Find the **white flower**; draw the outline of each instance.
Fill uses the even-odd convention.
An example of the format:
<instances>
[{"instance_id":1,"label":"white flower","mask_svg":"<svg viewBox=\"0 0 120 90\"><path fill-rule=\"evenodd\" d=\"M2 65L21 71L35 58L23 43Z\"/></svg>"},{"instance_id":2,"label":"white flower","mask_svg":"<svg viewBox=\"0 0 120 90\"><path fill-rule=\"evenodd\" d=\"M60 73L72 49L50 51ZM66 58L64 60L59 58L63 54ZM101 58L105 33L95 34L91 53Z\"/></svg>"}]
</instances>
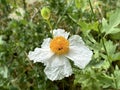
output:
<instances>
[{"instance_id":1,"label":"white flower","mask_svg":"<svg viewBox=\"0 0 120 90\"><path fill-rule=\"evenodd\" d=\"M25 12L23 9L24 8L19 8L21 7L18 8L10 14L9 14L8 18L13 19L18 21L23 19Z\"/></svg>"},{"instance_id":2,"label":"white flower","mask_svg":"<svg viewBox=\"0 0 120 90\"><path fill-rule=\"evenodd\" d=\"M37 48L33 51L30 51L28 55L29 58L35 62L42 62L46 66L44 71L46 75L49 79L53 81L56 80L60 80L71 75L72 73L72 69L70 64L69 59L73 61L75 65L82 69L90 62L92 55L92 51L86 46L85 45L81 37L77 35L75 35L71 36L68 40L69 33L65 32L65 30L61 29L56 29L58 30L53 30L53 39L48 38L44 40L41 46L41 48Z\"/></svg>"}]
</instances>

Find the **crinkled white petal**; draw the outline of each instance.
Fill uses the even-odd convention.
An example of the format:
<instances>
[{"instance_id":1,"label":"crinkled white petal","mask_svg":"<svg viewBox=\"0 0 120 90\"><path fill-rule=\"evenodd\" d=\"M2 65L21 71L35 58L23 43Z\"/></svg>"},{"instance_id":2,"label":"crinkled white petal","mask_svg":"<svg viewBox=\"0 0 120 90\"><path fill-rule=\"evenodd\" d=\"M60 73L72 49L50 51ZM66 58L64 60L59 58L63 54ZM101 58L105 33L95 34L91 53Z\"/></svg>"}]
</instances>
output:
<instances>
[{"instance_id":1,"label":"crinkled white petal","mask_svg":"<svg viewBox=\"0 0 120 90\"><path fill-rule=\"evenodd\" d=\"M50 40L52 39L48 38L46 39L44 39L43 44L42 42L41 48L49 48L50 44Z\"/></svg>"},{"instance_id":2,"label":"crinkled white petal","mask_svg":"<svg viewBox=\"0 0 120 90\"><path fill-rule=\"evenodd\" d=\"M72 69L70 64L68 60L68 59L63 56L58 56L54 55L56 56L52 57L50 61L52 61L48 64L50 65L47 65L44 71L46 75L49 79L53 81L56 80L60 80L64 78L65 77L67 77L71 75L72 73Z\"/></svg>"},{"instance_id":3,"label":"crinkled white petal","mask_svg":"<svg viewBox=\"0 0 120 90\"><path fill-rule=\"evenodd\" d=\"M85 66L90 62L92 56L92 52L91 49L90 51L88 47L81 45L79 47L77 46L70 46L70 49L68 54L66 54L66 57L72 60L76 66L77 66L82 69L86 67Z\"/></svg>"},{"instance_id":4,"label":"crinkled white petal","mask_svg":"<svg viewBox=\"0 0 120 90\"><path fill-rule=\"evenodd\" d=\"M37 48L33 51L30 51L28 55L29 59L34 61L34 63L37 62L41 62L45 64L46 65L47 60L50 58L55 54L51 52L50 49Z\"/></svg>"},{"instance_id":5,"label":"crinkled white petal","mask_svg":"<svg viewBox=\"0 0 120 90\"><path fill-rule=\"evenodd\" d=\"M70 46L77 46L84 45L84 41L82 39L79 35L74 35L69 38Z\"/></svg>"},{"instance_id":6,"label":"crinkled white petal","mask_svg":"<svg viewBox=\"0 0 120 90\"><path fill-rule=\"evenodd\" d=\"M50 58L49 59L47 62L47 66L51 66L51 67L63 65L64 64L63 57L63 56L53 54L55 55Z\"/></svg>"},{"instance_id":7,"label":"crinkled white petal","mask_svg":"<svg viewBox=\"0 0 120 90\"><path fill-rule=\"evenodd\" d=\"M54 37L58 36L62 36L66 38L67 39L69 35L70 34L64 31L66 30L62 29L54 29L53 31L53 35Z\"/></svg>"}]
</instances>

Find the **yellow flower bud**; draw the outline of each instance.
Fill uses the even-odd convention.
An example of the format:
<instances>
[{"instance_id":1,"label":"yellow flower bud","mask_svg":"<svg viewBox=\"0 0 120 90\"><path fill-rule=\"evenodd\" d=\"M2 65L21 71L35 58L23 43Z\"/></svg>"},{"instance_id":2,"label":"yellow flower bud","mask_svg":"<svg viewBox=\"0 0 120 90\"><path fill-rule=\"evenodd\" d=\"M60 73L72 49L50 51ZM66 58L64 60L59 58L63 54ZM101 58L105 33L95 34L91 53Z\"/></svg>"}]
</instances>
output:
<instances>
[{"instance_id":1,"label":"yellow flower bud","mask_svg":"<svg viewBox=\"0 0 120 90\"><path fill-rule=\"evenodd\" d=\"M50 17L50 12L49 8L45 7L43 7L41 11L41 14L44 19L48 20Z\"/></svg>"}]
</instances>

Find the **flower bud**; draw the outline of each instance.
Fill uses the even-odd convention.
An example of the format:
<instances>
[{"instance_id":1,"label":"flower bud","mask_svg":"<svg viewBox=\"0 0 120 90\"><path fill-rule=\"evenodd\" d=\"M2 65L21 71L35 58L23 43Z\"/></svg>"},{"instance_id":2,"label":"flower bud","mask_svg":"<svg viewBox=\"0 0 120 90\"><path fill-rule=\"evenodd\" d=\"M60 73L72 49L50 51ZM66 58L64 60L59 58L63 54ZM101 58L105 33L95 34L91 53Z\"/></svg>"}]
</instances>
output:
<instances>
[{"instance_id":1,"label":"flower bud","mask_svg":"<svg viewBox=\"0 0 120 90\"><path fill-rule=\"evenodd\" d=\"M49 8L45 7L43 7L41 11L41 14L44 19L48 20L50 17L50 12Z\"/></svg>"}]
</instances>

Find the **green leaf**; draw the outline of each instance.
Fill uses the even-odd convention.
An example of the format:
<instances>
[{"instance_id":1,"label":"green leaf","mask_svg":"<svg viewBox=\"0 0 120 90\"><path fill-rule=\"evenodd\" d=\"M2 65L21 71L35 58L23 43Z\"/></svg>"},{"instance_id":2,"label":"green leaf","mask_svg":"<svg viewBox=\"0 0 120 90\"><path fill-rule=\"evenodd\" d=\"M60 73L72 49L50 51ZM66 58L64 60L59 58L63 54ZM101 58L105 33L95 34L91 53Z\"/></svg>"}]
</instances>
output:
<instances>
[{"instance_id":1,"label":"green leaf","mask_svg":"<svg viewBox=\"0 0 120 90\"><path fill-rule=\"evenodd\" d=\"M88 23L84 21L80 21L77 23L81 26L82 30L82 31L91 30L98 31L98 22L96 22Z\"/></svg>"},{"instance_id":2,"label":"green leaf","mask_svg":"<svg viewBox=\"0 0 120 90\"><path fill-rule=\"evenodd\" d=\"M77 8L80 8L81 6L81 0L75 0L75 4Z\"/></svg>"},{"instance_id":3,"label":"green leaf","mask_svg":"<svg viewBox=\"0 0 120 90\"><path fill-rule=\"evenodd\" d=\"M107 21L104 17L102 20L102 28L103 26L102 32L105 32L105 29L108 25Z\"/></svg>"},{"instance_id":4,"label":"green leaf","mask_svg":"<svg viewBox=\"0 0 120 90\"><path fill-rule=\"evenodd\" d=\"M110 23L107 23L107 19L106 21L103 17L102 22L102 32L105 32L105 35L112 34L120 32L120 28L117 28L117 27L120 23L120 17L119 19L120 15L120 9L117 9L116 11L112 13L108 22Z\"/></svg>"},{"instance_id":5,"label":"green leaf","mask_svg":"<svg viewBox=\"0 0 120 90\"><path fill-rule=\"evenodd\" d=\"M118 66L116 66L114 71L114 75L115 79L114 82L116 83L113 83L114 87L114 88L119 89L120 89L120 68L119 70ZM117 87L116 88L116 86L117 86Z\"/></svg>"},{"instance_id":6,"label":"green leaf","mask_svg":"<svg viewBox=\"0 0 120 90\"><path fill-rule=\"evenodd\" d=\"M106 36L108 34L112 34L120 32L120 28L111 27L110 25L109 25L106 30L109 30L106 32Z\"/></svg>"},{"instance_id":7,"label":"green leaf","mask_svg":"<svg viewBox=\"0 0 120 90\"><path fill-rule=\"evenodd\" d=\"M120 40L120 31L119 33L111 34L110 36L111 38L116 40Z\"/></svg>"},{"instance_id":8,"label":"green leaf","mask_svg":"<svg viewBox=\"0 0 120 90\"><path fill-rule=\"evenodd\" d=\"M112 58L112 61L120 60L120 52L116 53L115 53Z\"/></svg>"},{"instance_id":9,"label":"green leaf","mask_svg":"<svg viewBox=\"0 0 120 90\"><path fill-rule=\"evenodd\" d=\"M87 7L87 0L75 0L75 5L78 9L81 8L83 12Z\"/></svg>"},{"instance_id":10,"label":"green leaf","mask_svg":"<svg viewBox=\"0 0 120 90\"><path fill-rule=\"evenodd\" d=\"M106 41L105 44L107 51L108 55L110 56L115 53L116 47L118 45L114 45L112 41L108 40L110 41Z\"/></svg>"},{"instance_id":11,"label":"green leaf","mask_svg":"<svg viewBox=\"0 0 120 90\"><path fill-rule=\"evenodd\" d=\"M106 70L110 67L110 63L106 60L102 62L104 63L101 65L101 69L102 68Z\"/></svg>"},{"instance_id":12,"label":"green leaf","mask_svg":"<svg viewBox=\"0 0 120 90\"><path fill-rule=\"evenodd\" d=\"M76 70L75 73L75 78L74 82L75 84L80 83L81 83L82 90L91 90L95 89L96 90L100 90L100 85L98 80L97 79L96 74L94 70L90 68L89 68L85 70Z\"/></svg>"},{"instance_id":13,"label":"green leaf","mask_svg":"<svg viewBox=\"0 0 120 90\"><path fill-rule=\"evenodd\" d=\"M113 77L111 77L103 73L101 73L97 75L97 79L98 77L100 84L101 82L101 85L103 88L107 88L111 86L113 82Z\"/></svg>"},{"instance_id":14,"label":"green leaf","mask_svg":"<svg viewBox=\"0 0 120 90\"><path fill-rule=\"evenodd\" d=\"M118 9L114 12L113 13L110 18L109 20L109 24L112 28L113 27L117 26L120 22L120 9Z\"/></svg>"},{"instance_id":15,"label":"green leaf","mask_svg":"<svg viewBox=\"0 0 120 90\"><path fill-rule=\"evenodd\" d=\"M109 58L112 62L113 61L120 60L120 52L116 52L116 51L118 44L113 44L113 42L109 40L110 41L106 41L105 44ZM105 55L106 60L107 58L107 56Z\"/></svg>"}]
</instances>

